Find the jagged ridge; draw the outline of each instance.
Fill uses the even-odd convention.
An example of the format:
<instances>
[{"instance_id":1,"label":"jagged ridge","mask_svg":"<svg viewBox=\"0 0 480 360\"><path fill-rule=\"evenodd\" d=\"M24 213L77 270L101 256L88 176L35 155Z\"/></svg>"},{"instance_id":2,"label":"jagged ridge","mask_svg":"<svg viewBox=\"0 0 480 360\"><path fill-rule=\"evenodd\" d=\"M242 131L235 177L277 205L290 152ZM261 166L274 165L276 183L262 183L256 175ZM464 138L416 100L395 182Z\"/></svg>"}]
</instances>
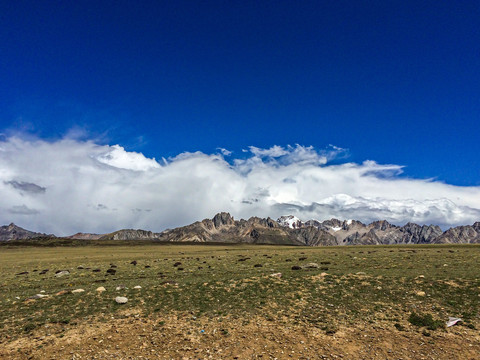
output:
<instances>
[{"instance_id":1,"label":"jagged ridge","mask_svg":"<svg viewBox=\"0 0 480 360\"><path fill-rule=\"evenodd\" d=\"M155 239L168 242L208 242L297 245L318 246L345 245L412 244L474 243L480 243L480 222L476 222L471 226L458 226L443 232L439 226L433 225L421 225L409 223L403 226L398 226L391 224L386 220L376 221L367 225L355 220L344 220L332 219L323 221L311 220L304 222L292 215L280 217L277 221L270 218L264 218L252 217L247 220L235 220L228 212L217 213L212 219L205 219L186 226L167 230L159 233L143 230L124 229L106 235L88 234L80 233L67 237L71 239L130 240L148 240ZM12 224L0 227L0 241L21 240L47 236L44 234L32 232Z\"/></svg>"}]
</instances>

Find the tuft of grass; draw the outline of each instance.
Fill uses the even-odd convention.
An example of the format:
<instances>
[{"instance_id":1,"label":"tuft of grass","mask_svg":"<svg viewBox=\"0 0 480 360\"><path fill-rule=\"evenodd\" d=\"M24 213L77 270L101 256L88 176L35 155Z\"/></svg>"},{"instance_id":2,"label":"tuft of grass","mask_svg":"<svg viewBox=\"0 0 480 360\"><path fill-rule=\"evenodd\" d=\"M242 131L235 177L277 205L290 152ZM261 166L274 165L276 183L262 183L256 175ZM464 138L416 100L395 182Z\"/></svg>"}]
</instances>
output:
<instances>
[{"instance_id":1,"label":"tuft of grass","mask_svg":"<svg viewBox=\"0 0 480 360\"><path fill-rule=\"evenodd\" d=\"M444 326L443 321L439 320L434 320L432 315L430 314L418 314L414 312L412 312L409 317L408 320L412 325L420 327L425 327L430 330L435 330L439 328Z\"/></svg>"}]
</instances>

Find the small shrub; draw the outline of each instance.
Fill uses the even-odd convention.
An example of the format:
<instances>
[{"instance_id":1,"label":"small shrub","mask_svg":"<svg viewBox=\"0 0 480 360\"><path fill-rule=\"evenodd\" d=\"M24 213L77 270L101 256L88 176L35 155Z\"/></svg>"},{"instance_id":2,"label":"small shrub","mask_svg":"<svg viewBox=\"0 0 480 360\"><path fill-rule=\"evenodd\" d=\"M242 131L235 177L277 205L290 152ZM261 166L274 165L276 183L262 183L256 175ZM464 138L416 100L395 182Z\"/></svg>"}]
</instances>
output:
<instances>
[{"instance_id":1,"label":"small shrub","mask_svg":"<svg viewBox=\"0 0 480 360\"><path fill-rule=\"evenodd\" d=\"M419 314L412 312L409 317L408 321L413 325L421 327L427 327L427 329L431 330L435 330L438 328L443 326L443 322L440 320L434 320L431 314L424 314L426 315Z\"/></svg>"},{"instance_id":2,"label":"small shrub","mask_svg":"<svg viewBox=\"0 0 480 360\"><path fill-rule=\"evenodd\" d=\"M31 322L29 323L28 323L24 326L23 331L27 333L29 333L33 331L36 327L35 323Z\"/></svg>"}]
</instances>

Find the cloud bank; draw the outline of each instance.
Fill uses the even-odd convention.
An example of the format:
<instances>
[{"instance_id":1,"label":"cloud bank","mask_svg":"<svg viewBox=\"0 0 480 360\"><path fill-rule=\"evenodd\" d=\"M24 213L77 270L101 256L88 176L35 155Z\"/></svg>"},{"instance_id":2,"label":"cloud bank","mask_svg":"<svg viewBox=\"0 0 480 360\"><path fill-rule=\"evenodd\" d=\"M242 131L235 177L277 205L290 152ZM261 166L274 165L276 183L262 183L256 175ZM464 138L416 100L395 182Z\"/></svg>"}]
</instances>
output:
<instances>
[{"instance_id":1,"label":"cloud bank","mask_svg":"<svg viewBox=\"0 0 480 360\"><path fill-rule=\"evenodd\" d=\"M318 150L310 146L276 146L266 149L251 146L238 156L226 149L218 148L218 153L186 152L169 159L156 160L135 152L129 152L119 145L99 145L92 141L65 139L53 142L12 137L0 140L0 223L5 224L12 222L32 230L65 235L81 232L105 233L124 228L141 228L156 231L183 225L212 216L218 211L228 211L237 218L276 216L292 214L302 219L354 218L366 222L382 219L398 224L409 222L436 224L445 227L472 223L480 220L480 187L459 187L435 181L400 177L403 166L366 161L360 164L345 162L338 165L339 159L345 160L347 151L331 145L325 150Z\"/></svg>"}]
</instances>

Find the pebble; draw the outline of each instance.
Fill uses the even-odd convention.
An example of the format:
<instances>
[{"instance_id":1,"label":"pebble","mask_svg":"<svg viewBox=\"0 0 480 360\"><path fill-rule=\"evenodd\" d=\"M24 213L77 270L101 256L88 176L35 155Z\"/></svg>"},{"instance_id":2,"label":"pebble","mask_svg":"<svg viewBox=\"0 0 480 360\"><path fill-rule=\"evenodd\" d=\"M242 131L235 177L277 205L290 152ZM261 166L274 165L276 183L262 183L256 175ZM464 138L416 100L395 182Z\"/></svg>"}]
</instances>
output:
<instances>
[{"instance_id":1,"label":"pebble","mask_svg":"<svg viewBox=\"0 0 480 360\"><path fill-rule=\"evenodd\" d=\"M71 274L70 273L68 270L64 270L62 271L61 271L55 274L56 277L61 277L67 275Z\"/></svg>"},{"instance_id":2,"label":"pebble","mask_svg":"<svg viewBox=\"0 0 480 360\"><path fill-rule=\"evenodd\" d=\"M135 289L141 289L142 287L138 285L133 288Z\"/></svg>"},{"instance_id":3,"label":"pebble","mask_svg":"<svg viewBox=\"0 0 480 360\"><path fill-rule=\"evenodd\" d=\"M71 293L81 293L85 291L84 289L76 289L71 291L73 292Z\"/></svg>"},{"instance_id":4,"label":"pebble","mask_svg":"<svg viewBox=\"0 0 480 360\"><path fill-rule=\"evenodd\" d=\"M47 297L49 296L47 295L41 294L37 294L28 298L29 299L33 299L33 300L42 298Z\"/></svg>"},{"instance_id":5,"label":"pebble","mask_svg":"<svg viewBox=\"0 0 480 360\"><path fill-rule=\"evenodd\" d=\"M124 304L128 302L128 299L125 297L119 297L121 296L115 298L115 302L119 304Z\"/></svg>"},{"instance_id":6,"label":"pebble","mask_svg":"<svg viewBox=\"0 0 480 360\"><path fill-rule=\"evenodd\" d=\"M101 293L102 292L106 291L105 287L101 286L103 287L98 287L96 290L96 291Z\"/></svg>"}]
</instances>

